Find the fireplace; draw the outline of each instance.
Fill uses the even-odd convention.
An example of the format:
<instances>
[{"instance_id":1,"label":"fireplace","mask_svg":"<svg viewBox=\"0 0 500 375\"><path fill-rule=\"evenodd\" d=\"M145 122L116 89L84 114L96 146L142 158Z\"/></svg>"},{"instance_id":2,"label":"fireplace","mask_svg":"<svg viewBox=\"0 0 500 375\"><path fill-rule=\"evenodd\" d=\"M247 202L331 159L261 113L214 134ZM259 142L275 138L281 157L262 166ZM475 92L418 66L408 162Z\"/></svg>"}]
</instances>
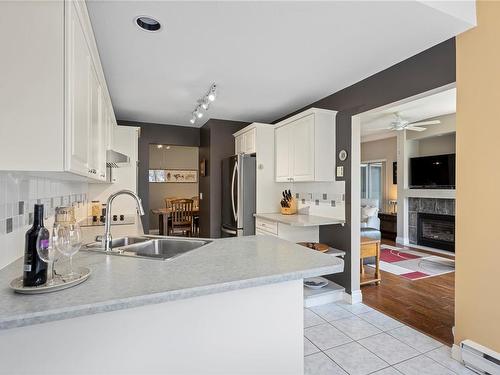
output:
<instances>
[{"instance_id":1,"label":"fireplace","mask_svg":"<svg viewBox=\"0 0 500 375\"><path fill-rule=\"evenodd\" d=\"M417 244L430 247L455 252L455 216L447 215L424 213L418 213L417 218Z\"/></svg>"}]
</instances>

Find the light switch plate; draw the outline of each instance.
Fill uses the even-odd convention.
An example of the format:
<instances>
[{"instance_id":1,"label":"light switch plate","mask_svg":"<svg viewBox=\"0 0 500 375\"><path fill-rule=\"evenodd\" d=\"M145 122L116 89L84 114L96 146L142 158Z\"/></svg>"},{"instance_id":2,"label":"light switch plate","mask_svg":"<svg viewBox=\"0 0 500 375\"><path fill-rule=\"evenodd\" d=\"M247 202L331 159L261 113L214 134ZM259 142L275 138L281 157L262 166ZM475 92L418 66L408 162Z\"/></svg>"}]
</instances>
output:
<instances>
[{"instance_id":1,"label":"light switch plate","mask_svg":"<svg viewBox=\"0 0 500 375\"><path fill-rule=\"evenodd\" d=\"M342 166L337 166L336 171L336 176L339 177L343 177L344 175L344 167Z\"/></svg>"}]
</instances>

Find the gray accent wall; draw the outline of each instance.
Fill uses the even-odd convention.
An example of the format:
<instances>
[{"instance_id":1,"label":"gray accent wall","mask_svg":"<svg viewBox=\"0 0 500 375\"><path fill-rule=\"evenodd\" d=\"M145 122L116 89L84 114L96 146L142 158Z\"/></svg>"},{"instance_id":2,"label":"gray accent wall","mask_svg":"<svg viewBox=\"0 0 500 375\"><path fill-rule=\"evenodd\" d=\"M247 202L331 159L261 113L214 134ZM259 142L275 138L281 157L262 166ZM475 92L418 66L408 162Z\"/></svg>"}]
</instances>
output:
<instances>
[{"instance_id":1,"label":"gray accent wall","mask_svg":"<svg viewBox=\"0 0 500 375\"><path fill-rule=\"evenodd\" d=\"M235 154L234 138L232 134L250 124L241 122L215 119L210 119L200 130L200 150L199 154L200 160L206 160L207 177L200 177L200 184L199 189L204 198L200 202L200 236L205 237L216 238L220 237L221 215L221 163L223 159L231 156Z\"/></svg>"},{"instance_id":2,"label":"gray accent wall","mask_svg":"<svg viewBox=\"0 0 500 375\"><path fill-rule=\"evenodd\" d=\"M156 124L119 120L117 121L118 125L140 127L140 131L138 157L138 193L146 210L150 209L149 200L149 178L148 174L149 166L149 144L158 144L184 146L191 146L198 147L200 144L200 129L187 127L160 124ZM145 233L149 233L149 213L147 212L142 218L142 222Z\"/></svg>"},{"instance_id":3,"label":"gray accent wall","mask_svg":"<svg viewBox=\"0 0 500 375\"><path fill-rule=\"evenodd\" d=\"M275 121L276 122L312 107L321 108L339 111L337 116L336 129L337 142L336 147L336 155L343 148L351 155L351 116L379 107L455 82L455 69L456 65L455 48L455 39L453 38L437 45L395 65L318 101L313 103ZM344 165L344 177L336 180L345 180L346 196L346 226L326 226L320 227L320 241L345 251L346 268L344 273L329 276L330 279L345 287L347 292L351 293L351 251L351 226L361 224L351 222L351 161L349 157L344 163L337 158L337 165Z\"/></svg>"}]
</instances>

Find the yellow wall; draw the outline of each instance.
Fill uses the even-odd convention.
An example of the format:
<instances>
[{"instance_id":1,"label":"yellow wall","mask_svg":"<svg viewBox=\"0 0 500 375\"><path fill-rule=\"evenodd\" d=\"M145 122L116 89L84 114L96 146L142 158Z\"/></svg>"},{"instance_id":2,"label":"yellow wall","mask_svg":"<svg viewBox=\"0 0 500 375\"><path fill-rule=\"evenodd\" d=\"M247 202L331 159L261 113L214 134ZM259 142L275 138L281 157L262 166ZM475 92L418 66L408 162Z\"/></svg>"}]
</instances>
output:
<instances>
[{"instance_id":1,"label":"yellow wall","mask_svg":"<svg viewBox=\"0 0 500 375\"><path fill-rule=\"evenodd\" d=\"M465 339L471 339L500 353L500 205L499 201L500 189L500 122L499 118L500 102L500 2L480 1L477 4L477 27L457 37L457 193L456 306L456 344Z\"/></svg>"}]
</instances>

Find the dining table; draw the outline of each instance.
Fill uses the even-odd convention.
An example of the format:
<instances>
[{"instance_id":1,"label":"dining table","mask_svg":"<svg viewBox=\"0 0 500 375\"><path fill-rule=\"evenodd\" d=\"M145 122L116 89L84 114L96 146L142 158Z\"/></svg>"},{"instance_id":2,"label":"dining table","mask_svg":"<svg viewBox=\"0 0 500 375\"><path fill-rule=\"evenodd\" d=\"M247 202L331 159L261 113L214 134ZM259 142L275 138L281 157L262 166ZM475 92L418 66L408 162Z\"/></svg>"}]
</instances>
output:
<instances>
[{"instance_id":1,"label":"dining table","mask_svg":"<svg viewBox=\"0 0 500 375\"><path fill-rule=\"evenodd\" d=\"M165 235L167 231L165 225L168 224L168 219L170 218L171 214L171 210L168 209L164 207L160 208L152 209L152 213L158 215L159 215L159 235ZM193 207L193 217L199 217L199 207Z\"/></svg>"}]
</instances>

